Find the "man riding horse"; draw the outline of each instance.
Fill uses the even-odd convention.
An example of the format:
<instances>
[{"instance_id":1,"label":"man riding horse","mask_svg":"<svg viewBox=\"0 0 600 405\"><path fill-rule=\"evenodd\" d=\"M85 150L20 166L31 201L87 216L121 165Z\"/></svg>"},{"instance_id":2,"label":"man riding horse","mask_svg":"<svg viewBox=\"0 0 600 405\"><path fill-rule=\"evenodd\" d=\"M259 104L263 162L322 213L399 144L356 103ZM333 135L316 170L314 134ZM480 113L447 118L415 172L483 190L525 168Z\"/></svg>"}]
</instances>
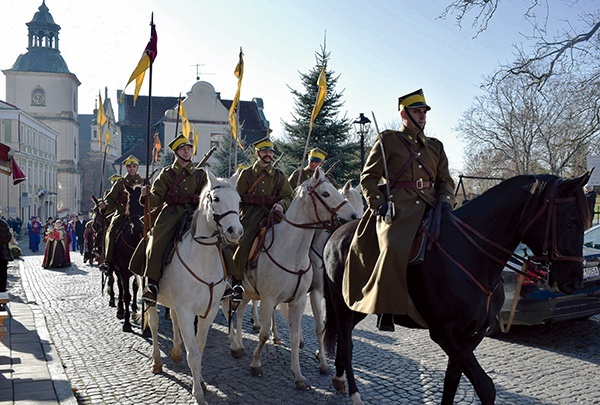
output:
<instances>
[{"instance_id":1,"label":"man riding horse","mask_svg":"<svg viewBox=\"0 0 600 405\"><path fill-rule=\"evenodd\" d=\"M360 183L369 208L361 220L355 233L347 260L343 283L344 300L352 310L368 314L389 314L379 318L378 326L381 330L394 331L393 314L406 315L411 304L407 291L406 273L411 245L427 210L441 204L442 209L451 210L454 204L454 183L448 170L448 160L441 142L437 139L426 136L423 131L426 121L426 115L430 108L427 104L421 89L399 98L399 109L403 124L400 131L385 130L377 139L371 150L362 173ZM387 198L378 186L383 177L387 183L391 197Z\"/></svg>"},{"instance_id":2,"label":"man riding horse","mask_svg":"<svg viewBox=\"0 0 600 405\"><path fill-rule=\"evenodd\" d=\"M111 189L105 196L105 202L100 202L99 207L103 212L103 214L107 216L112 214L112 218L110 223L106 232L105 240L104 261L99 268L105 272L111 270L114 265L115 243L113 242L117 239L117 235L127 221L127 214L126 210L129 199L129 194L126 190L126 186L132 188L137 185L143 185L143 180L138 173L139 159L131 155L121 162L126 166L127 174L123 177L118 178L113 184Z\"/></svg>"},{"instance_id":3,"label":"man riding horse","mask_svg":"<svg viewBox=\"0 0 600 405\"><path fill-rule=\"evenodd\" d=\"M289 182L281 170L274 168L272 164L274 152L274 143L267 137L254 143L257 160L252 166L241 171L237 183L237 190L242 200L240 212L241 222L244 228L244 233L234 254L235 265L234 274L230 274L232 278L232 291L226 291L226 295L233 295L233 300L241 300L243 291L241 284L247 264L252 244L259 231L261 222L268 216L269 212L273 209L282 213L289 207L292 199L293 191Z\"/></svg>"},{"instance_id":4,"label":"man riding horse","mask_svg":"<svg viewBox=\"0 0 600 405\"><path fill-rule=\"evenodd\" d=\"M314 172L317 168L322 166L324 161L328 154L320 148L313 148L307 153L308 157L308 165L303 169L297 169L289 176L288 180L293 188L295 188L313 176ZM331 173L326 173L326 176L333 186L339 189L341 188Z\"/></svg>"},{"instance_id":5,"label":"man riding horse","mask_svg":"<svg viewBox=\"0 0 600 405\"><path fill-rule=\"evenodd\" d=\"M174 241L183 219L192 214L198 206L200 193L207 182L207 176L205 171L201 169L196 170L192 162L193 152L193 143L181 133L168 145L174 151L175 161L169 166L162 169L153 183L151 189L147 186L143 186L141 200L149 198L150 208L162 207L150 232L147 243L144 238L138 245L130 262L130 270L136 274L148 277L148 284L143 293L142 299L148 306L155 306L158 294L159 284L166 252L170 243Z\"/></svg>"}]
</instances>

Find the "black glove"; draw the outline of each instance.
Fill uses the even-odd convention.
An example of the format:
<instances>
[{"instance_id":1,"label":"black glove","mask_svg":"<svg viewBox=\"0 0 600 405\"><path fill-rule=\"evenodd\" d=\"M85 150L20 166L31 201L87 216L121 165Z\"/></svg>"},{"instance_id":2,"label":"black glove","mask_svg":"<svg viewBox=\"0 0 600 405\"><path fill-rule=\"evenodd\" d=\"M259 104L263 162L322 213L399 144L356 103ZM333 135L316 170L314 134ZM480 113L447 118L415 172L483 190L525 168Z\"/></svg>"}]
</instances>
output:
<instances>
[{"instance_id":1,"label":"black glove","mask_svg":"<svg viewBox=\"0 0 600 405\"><path fill-rule=\"evenodd\" d=\"M452 205L449 202L445 201L443 203L442 201L441 208L442 212L451 212L453 209Z\"/></svg>"},{"instance_id":2,"label":"black glove","mask_svg":"<svg viewBox=\"0 0 600 405\"><path fill-rule=\"evenodd\" d=\"M380 217L385 217L386 213L387 215L388 207L388 203L384 203L377 207L377 215L382 216Z\"/></svg>"}]
</instances>

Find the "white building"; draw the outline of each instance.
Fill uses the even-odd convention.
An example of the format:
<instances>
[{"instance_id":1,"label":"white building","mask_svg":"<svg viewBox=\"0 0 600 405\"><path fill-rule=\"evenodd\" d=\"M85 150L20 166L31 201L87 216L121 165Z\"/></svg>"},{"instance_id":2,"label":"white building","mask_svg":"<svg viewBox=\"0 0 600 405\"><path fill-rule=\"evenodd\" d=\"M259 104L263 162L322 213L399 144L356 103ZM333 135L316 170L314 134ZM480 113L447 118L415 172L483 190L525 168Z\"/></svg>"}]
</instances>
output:
<instances>
[{"instance_id":1,"label":"white building","mask_svg":"<svg viewBox=\"0 0 600 405\"><path fill-rule=\"evenodd\" d=\"M14 218L19 217L25 222L33 215L37 215L43 220L50 216L56 216L57 198L57 165L56 152L59 133L22 110L6 102L0 101L0 142L10 147L12 151L17 151L14 157L20 167L27 176L27 180L17 185L13 185L11 176L0 175L0 204L3 208L3 215Z\"/></svg>"},{"instance_id":2,"label":"white building","mask_svg":"<svg viewBox=\"0 0 600 405\"><path fill-rule=\"evenodd\" d=\"M26 112L58 133L55 150L58 167L55 180L57 193L56 202L56 211L59 217L80 211L81 183L78 165L79 157L78 90L80 83L76 76L70 72L59 50L59 34L60 26L55 23L44 1L27 26L29 30L27 52L19 56L12 67L3 71L6 77L6 101Z\"/></svg>"}]
</instances>

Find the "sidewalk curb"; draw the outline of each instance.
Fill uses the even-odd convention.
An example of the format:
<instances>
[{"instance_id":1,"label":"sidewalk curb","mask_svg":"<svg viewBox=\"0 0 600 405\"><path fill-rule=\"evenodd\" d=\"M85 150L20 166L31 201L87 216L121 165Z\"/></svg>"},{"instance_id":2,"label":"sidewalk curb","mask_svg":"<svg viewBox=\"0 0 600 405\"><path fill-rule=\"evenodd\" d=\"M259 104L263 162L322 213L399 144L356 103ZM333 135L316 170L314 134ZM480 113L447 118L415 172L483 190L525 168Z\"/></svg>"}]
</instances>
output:
<instances>
[{"instance_id":1,"label":"sidewalk curb","mask_svg":"<svg viewBox=\"0 0 600 405\"><path fill-rule=\"evenodd\" d=\"M27 300L26 304L31 310L33 314L36 329L45 353L48 370L51 377L56 395L60 404L69 405L77 405L77 401L71 388L70 382L68 386L64 384L57 385L55 381L69 381L53 341L48 330L45 318L37 303L31 293L32 288L29 282L29 276L24 268L24 261L19 261L19 271L21 275L21 280Z\"/></svg>"}]
</instances>

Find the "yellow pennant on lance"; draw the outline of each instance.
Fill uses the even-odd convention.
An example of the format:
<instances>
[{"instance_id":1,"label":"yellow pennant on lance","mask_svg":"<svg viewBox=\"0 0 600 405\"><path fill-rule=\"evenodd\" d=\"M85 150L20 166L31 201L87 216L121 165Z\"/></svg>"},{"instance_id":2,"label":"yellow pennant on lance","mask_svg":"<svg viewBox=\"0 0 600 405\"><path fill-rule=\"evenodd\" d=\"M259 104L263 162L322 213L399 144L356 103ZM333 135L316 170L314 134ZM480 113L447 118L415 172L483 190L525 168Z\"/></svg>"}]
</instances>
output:
<instances>
[{"instance_id":1,"label":"yellow pennant on lance","mask_svg":"<svg viewBox=\"0 0 600 405\"><path fill-rule=\"evenodd\" d=\"M134 107L137 100L145 75L146 70L151 66L157 54L157 35L155 25L151 22L151 37L138 64L134 70L121 94L119 102L122 103L124 98L125 90L130 83L134 80L136 81L133 99L134 101Z\"/></svg>"},{"instance_id":2,"label":"yellow pennant on lance","mask_svg":"<svg viewBox=\"0 0 600 405\"><path fill-rule=\"evenodd\" d=\"M188 120L184 105L182 100L180 98L179 103L179 116L181 117L182 125L182 132L185 137L189 139L191 130L189 120Z\"/></svg>"},{"instance_id":3,"label":"yellow pennant on lance","mask_svg":"<svg viewBox=\"0 0 600 405\"><path fill-rule=\"evenodd\" d=\"M240 148L243 149L243 146L240 141L238 135L238 129L236 113L240 98L241 86L243 77L244 65L242 48L240 48L239 61L234 71L234 75L238 78L238 85L236 93L231 105L229 112L229 120L232 130L232 136L237 142Z\"/></svg>"},{"instance_id":4,"label":"yellow pennant on lance","mask_svg":"<svg viewBox=\"0 0 600 405\"><path fill-rule=\"evenodd\" d=\"M159 153L162 148L162 146L158 133L155 133L154 136L153 156L153 158L154 162L158 162L159 157Z\"/></svg>"},{"instance_id":5,"label":"yellow pennant on lance","mask_svg":"<svg viewBox=\"0 0 600 405\"><path fill-rule=\"evenodd\" d=\"M100 92L99 93L99 104L97 114L97 134L99 142L99 147L100 151L102 149L103 139L104 126L105 126L107 119L104 110L102 98Z\"/></svg>"},{"instance_id":6,"label":"yellow pennant on lance","mask_svg":"<svg viewBox=\"0 0 600 405\"><path fill-rule=\"evenodd\" d=\"M194 132L193 141L193 156L197 155L196 154L197 149L199 140L199 134L196 128L196 126L194 123L193 134Z\"/></svg>"},{"instance_id":7,"label":"yellow pennant on lance","mask_svg":"<svg viewBox=\"0 0 600 405\"><path fill-rule=\"evenodd\" d=\"M319 75L317 82L318 87L318 91L315 105L312 112L309 125L309 131L312 131L313 126L314 122L320 111L324 103L327 93L327 86L326 77L325 66L323 66Z\"/></svg>"}]
</instances>

